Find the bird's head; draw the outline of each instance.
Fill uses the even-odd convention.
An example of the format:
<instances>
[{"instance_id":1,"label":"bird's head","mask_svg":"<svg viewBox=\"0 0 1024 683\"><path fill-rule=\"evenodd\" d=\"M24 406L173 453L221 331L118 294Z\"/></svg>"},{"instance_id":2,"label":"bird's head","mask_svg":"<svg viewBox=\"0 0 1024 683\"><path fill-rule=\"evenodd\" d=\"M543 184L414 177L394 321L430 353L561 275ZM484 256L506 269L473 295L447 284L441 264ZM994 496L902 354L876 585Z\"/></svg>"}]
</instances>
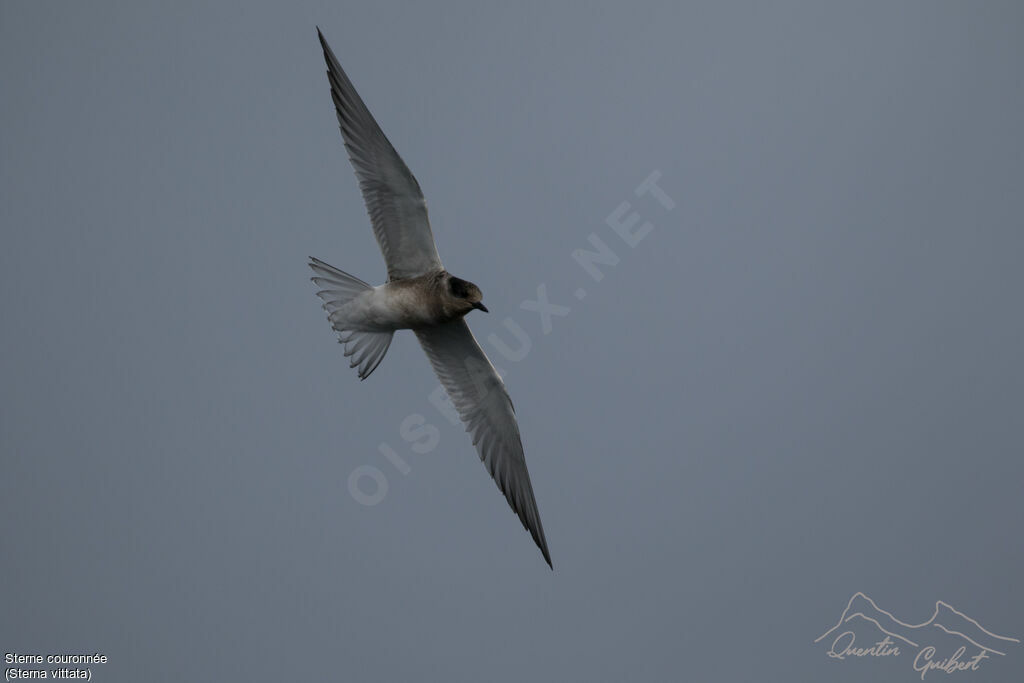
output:
<instances>
[{"instance_id":1,"label":"bird's head","mask_svg":"<svg viewBox=\"0 0 1024 683\"><path fill-rule=\"evenodd\" d=\"M477 309L488 313L488 309L481 303L482 299L482 293L476 285L468 281L449 275L447 286L449 294L456 310L462 315L467 314L470 310Z\"/></svg>"}]
</instances>

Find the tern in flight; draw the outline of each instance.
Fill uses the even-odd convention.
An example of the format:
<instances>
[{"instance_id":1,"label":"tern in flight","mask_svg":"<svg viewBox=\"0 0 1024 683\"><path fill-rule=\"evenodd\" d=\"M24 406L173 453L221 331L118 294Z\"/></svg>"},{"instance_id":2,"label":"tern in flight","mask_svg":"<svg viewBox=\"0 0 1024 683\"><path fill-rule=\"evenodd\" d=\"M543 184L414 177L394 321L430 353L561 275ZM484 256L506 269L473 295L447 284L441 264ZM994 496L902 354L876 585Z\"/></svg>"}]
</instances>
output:
<instances>
[{"instance_id":1,"label":"tern in flight","mask_svg":"<svg viewBox=\"0 0 1024 683\"><path fill-rule=\"evenodd\" d=\"M502 380L469 329L464 317L474 309L487 312L477 285L449 274L443 267L434 242L424 197L417 181L388 140L351 83L318 28L340 130L359 183L374 232L387 267L388 282L376 287L312 257L309 264L330 322L361 380L369 376L385 356L396 330L410 329L415 333L442 384L460 416L483 463L551 567L550 556L528 472L513 405Z\"/></svg>"}]
</instances>

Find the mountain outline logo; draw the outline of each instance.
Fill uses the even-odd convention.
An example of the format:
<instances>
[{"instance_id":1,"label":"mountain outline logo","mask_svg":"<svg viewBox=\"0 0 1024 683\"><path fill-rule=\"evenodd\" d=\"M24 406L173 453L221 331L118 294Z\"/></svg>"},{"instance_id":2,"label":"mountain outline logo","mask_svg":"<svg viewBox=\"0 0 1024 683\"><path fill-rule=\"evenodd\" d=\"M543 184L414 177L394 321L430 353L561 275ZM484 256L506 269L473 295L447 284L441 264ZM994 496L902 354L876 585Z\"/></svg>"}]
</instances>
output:
<instances>
[{"instance_id":1,"label":"mountain outline logo","mask_svg":"<svg viewBox=\"0 0 1024 683\"><path fill-rule=\"evenodd\" d=\"M916 650L912 668L919 673L922 681L930 671L940 671L949 674L968 671L978 671L984 661L993 655L1003 657L1014 647L1022 643L1019 639L995 633L946 602L938 600L930 618L918 624L905 622L883 609L865 593L858 591L852 595L836 624L815 639L813 643L819 643L832 636L831 645L826 653L830 659L843 660L850 658L898 658L905 652ZM857 635L875 639L869 646L857 645Z\"/></svg>"}]
</instances>

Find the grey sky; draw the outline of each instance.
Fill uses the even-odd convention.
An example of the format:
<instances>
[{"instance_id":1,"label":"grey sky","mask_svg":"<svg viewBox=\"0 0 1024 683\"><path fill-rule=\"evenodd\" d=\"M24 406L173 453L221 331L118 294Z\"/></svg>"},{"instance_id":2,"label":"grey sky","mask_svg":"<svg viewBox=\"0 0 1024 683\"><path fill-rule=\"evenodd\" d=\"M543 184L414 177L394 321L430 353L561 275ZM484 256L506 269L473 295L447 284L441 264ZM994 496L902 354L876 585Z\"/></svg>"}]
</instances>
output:
<instances>
[{"instance_id":1,"label":"grey sky","mask_svg":"<svg viewBox=\"0 0 1024 683\"><path fill-rule=\"evenodd\" d=\"M833 625L856 590L909 623L927 620L937 599L947 601L996 633L1024 639L1022 458L1024 237L1020 195L1024 180L1024 10L1019 3L878 3L446 4L408 8L405 3L3 3L0 7L0 180L4 237L0 257L0 532L2 536L0 650L25 653L104 652L112 661L93 670L96 683L145 680L572 681L672 680L917 681L908 658L833 662L813 639ZM305 258L313 254L376 285L385 273L335 121L314 26L319 25L373 113L423 186L444 265L480 286L491 314L470 316L472 329L507 377L556 571L550 572L468 443L427 399L438 383L412 334L400 334L374 375L361 384L342 356L309 281ZM366 464L385 473L389 490L377 506L361 506L347 490L351 471ZM571 257L594 233L620 257L597 283ZM957 680L1012 681L1024 677L1024 645L1016 649ZM605 222L624 202L654 228L632 249ZM413 413L441 430L433 452L413 453L398 428ZM543 286L551 302L571 308L543 333L540 315L520 307ZM520 325L532 342L523 360L503 359L487 336L515 344L504 320ZM674 209L633 190L655 170ZM409 465L404 476L377 449L385 442Z\"/></svg>"}]
</instances>

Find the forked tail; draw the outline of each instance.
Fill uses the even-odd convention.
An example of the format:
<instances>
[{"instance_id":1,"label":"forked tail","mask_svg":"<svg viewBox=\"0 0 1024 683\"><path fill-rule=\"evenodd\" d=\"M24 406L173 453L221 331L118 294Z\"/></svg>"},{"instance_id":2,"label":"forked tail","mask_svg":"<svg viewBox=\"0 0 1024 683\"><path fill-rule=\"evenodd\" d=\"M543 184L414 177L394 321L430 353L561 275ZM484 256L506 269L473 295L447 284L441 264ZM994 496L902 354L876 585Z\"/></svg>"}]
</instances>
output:
<instances>
[{"instance_id":1,"label":"forked tail","mask_svg":"<svg viewBox=\"0 0 1024 683\"><path fill-rule=\"evenodd\" d=\"M371 332L353 329L348 326L342 308L358 295L374 288L362 280L335 268L315 258L310 257L310 266L317 275L311 279L321 289L316 293L323 301L323 307L328 313L328 317L333 329L339 333L339 342L345 345L344 355L351 358L350 367L358 367L358 375L362 381L373 372L386 354L393 337L393 332Z\"/></svg>"}]
</instances>

